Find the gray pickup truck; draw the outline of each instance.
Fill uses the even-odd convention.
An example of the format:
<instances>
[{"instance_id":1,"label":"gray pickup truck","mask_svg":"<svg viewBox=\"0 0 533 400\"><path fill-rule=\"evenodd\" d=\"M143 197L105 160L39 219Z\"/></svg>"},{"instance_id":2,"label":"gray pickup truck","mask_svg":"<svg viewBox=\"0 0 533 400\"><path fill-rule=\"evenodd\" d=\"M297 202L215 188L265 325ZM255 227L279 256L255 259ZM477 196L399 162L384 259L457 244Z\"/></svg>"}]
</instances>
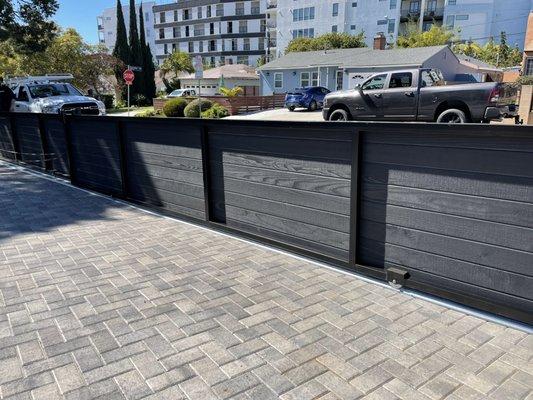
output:
<instances>
[{"instance_id":1,"label":"gray pickup truck","mask_svg":"<svg viewBox=\"0 0 533 400\"><path fill-rule=\"evenodd\" d=\"M448 123L488 122L505 118L517 118L516 95L516 88L496 82L447 85L440 71L433 69L411 69L377 73L352 90L334 92L327 95L324 101L323 116L325 120L334 121L364 120L385 121L418 121Z\"/></svg>"}]
</instances>

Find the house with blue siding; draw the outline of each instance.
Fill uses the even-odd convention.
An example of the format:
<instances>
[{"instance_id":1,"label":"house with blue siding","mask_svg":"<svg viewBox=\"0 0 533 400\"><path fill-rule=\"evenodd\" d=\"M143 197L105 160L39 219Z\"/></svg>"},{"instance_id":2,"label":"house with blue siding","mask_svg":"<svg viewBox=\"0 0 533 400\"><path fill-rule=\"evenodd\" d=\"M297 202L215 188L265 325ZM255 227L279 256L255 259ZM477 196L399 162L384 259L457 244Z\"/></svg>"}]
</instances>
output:
<instances>
[{"instance_id":1,"label":"house with blue siding","mask_svg":"<svg viewBox=\"0 0 533 400\"><path fill-rule=\"evenodd\" d=\"M450 82L481 81L492 80L491 73L498 70L488 66L486 70L480 67L457 57L449 47L445 46L440 46L400 49L394 49L380 50L379 47L369 48L338 49L319 51L289 53L258 68L261 86L261 95L268 95L288 92L300 87L315 86L321 86L333 91L353 89L356 85L364 82L367 78L376 73L398 69L427 68L435 68L441 70L445 79Z\"/></svg>"}]
</instances>

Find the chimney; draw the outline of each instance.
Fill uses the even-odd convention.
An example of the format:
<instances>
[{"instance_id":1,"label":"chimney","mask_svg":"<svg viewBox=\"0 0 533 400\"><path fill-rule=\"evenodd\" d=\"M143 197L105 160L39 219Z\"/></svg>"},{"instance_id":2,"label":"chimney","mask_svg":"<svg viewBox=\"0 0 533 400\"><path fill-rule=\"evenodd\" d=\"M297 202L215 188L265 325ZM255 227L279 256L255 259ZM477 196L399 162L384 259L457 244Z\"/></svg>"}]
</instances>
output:
<instances>
[{"instance_id":1,"label":"chimney","mask_svg":"<svg viewBox=\"0 0 533 400\"><path fill-rule=\"evenodd\" d=\"M386 46L386 38L383 32L378 32L376 36L374 38L374 44L373 46L374 50L384 50Z\"/></svg>"}]
</instances>

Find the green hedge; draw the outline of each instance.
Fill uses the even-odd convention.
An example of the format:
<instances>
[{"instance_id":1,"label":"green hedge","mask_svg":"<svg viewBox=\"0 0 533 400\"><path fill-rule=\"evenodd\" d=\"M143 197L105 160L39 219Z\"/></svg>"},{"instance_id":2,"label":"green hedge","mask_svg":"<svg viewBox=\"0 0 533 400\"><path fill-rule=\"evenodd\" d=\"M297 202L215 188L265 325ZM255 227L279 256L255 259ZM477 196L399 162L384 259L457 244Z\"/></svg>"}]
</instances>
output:
<instances>
[{"instance_id":1,"label":"green hedge","mask_svg":"<svg viewBox=\"0 0 533 400\"><path fill-rule=\"evenodd\" d=\"M218 119L228 117L230 114L228 110L228 109L217 103L214 103L213 106L206 111L202 113L202 118L211 119Z\"/></svg>"},{"instance_id":2,"label":"green hedge","mask_svg":"<svg viewBox=\"0 0 533 400\"><path fill-rule=\"evenodd\" d=\"M163 108L163 114L167 117L183 117L185 116L184 112L188 106L187 100L181 98L177 98L167 101Z\"/></svg>"},{"instance_id":3,"label":"green hedge","mask_svg":"<svg viewBox=\"0 0 533 400\"><path fill-rule=\"evenodd\" d=\"M201 99L201 102L200 101L199 99L195 99L197 100L194 100L185 107L184 113L185 117L192 118L199 118L200 116L200 108L199 104L201 103L201 110L203 113L213 107L213 102L209 100L205 99Z\"/></svg>"}]
</instances>

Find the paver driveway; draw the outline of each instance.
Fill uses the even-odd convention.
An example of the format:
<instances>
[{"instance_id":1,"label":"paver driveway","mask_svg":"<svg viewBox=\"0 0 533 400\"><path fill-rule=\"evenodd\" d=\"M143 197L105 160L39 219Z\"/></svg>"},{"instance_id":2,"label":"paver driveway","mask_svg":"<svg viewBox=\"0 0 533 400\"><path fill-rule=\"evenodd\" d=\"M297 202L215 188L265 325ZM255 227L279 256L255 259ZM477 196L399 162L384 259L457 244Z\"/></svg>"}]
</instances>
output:
<instances>
[{"instance_id":1,"label":"paver driveway","mask_svg":"<svg viewBox=\"0 0 533 400\"><path fill-rule=\"evenodd\" d=\"M426 302L283 254L185 224L160 217L29 174L0 166L0 388L2 398L32 399L138 399L145 398L206 400L216 398L261 399L360 399L533 399L533 336Z\"/></svg>"}]
</instances>

